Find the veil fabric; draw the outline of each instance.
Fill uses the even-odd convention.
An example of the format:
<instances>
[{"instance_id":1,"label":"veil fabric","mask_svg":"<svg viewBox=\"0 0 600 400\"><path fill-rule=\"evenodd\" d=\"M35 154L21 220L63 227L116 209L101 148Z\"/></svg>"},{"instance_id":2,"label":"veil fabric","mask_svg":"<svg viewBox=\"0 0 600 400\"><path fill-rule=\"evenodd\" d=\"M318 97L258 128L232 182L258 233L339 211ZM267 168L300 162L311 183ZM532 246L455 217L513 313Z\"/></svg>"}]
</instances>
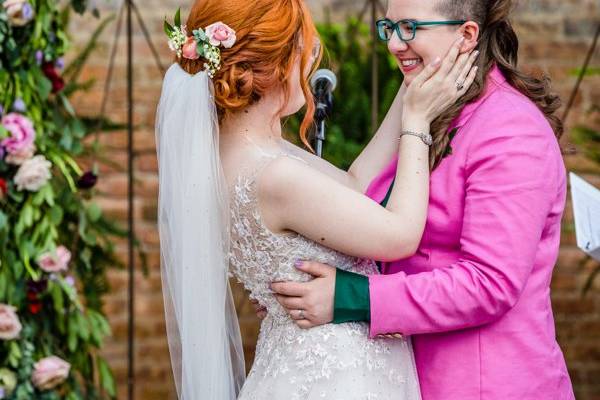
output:
<instances>
[{"instance_id":1,"label":"veil fabric","mask_svg":"<svg viewBox=\"0 0 600 400\"><path fill-rule=\"evenodd\" d=\"M182 400L228 400L236 398L245 378L244 358L239 326L228 279L229 227L229 211L227 190L219 155L219 129L216 108L213 97L213 83L205 71L191 76L176 63L170 67L165 76L156 118L156 137L159 173L158 223L161 253L161 273L169 349L178 398Z\"/></svg>"}]
</instances>

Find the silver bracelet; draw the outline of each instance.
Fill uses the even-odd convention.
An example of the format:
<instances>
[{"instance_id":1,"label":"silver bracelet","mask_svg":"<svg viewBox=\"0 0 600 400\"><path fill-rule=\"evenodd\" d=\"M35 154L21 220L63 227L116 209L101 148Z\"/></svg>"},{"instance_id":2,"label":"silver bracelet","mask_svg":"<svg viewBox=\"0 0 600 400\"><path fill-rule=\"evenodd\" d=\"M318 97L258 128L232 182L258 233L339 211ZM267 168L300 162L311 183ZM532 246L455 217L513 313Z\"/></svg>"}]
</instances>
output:
<instances>
[{"instance_id":1,"label":"silver bracelet","mask_svg":"<svg viewBox=\"0 0 600 400\"><path fill-rule=\"evenodd\" d=\"M409 135L419 137L423 142L425 144L430 147L433 143L433 139L431 135L431 134L422 133L406 130L402 130L398 139L399 140L405 135Z\"/></svg>"}]
</instances>

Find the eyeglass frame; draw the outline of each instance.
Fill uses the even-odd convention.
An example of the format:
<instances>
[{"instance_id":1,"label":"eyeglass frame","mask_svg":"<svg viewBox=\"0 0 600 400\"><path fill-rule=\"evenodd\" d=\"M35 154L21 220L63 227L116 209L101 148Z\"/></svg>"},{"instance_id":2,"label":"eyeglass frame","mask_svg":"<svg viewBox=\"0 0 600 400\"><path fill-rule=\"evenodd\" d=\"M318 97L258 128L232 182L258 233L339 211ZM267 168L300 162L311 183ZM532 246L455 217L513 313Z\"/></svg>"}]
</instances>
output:
<instances>
[{"instance_id":1,"label":"eyeglass frame","mask_svg":"<svg viewBox=\"0 0 600 400\"><path fill-rule=\"evenodd\" d=\"M386 42L390 41L392 37L388 38L382 36L382 31L380 25L385 22L390 22L392 28L402 42L408 42L414 40L416 36L416 30L418 26L431 26L438 25L436 26L447 25L461 25L467 22L466 20L433 21L420 21L408 19L398 20L400 21L395 22L387 18L376 20L376 25L379 39ZM400 30L400 23L410 23L412 30L412 37L408 39L402 39L402 33Z\"/></svg>"}]
</instances>

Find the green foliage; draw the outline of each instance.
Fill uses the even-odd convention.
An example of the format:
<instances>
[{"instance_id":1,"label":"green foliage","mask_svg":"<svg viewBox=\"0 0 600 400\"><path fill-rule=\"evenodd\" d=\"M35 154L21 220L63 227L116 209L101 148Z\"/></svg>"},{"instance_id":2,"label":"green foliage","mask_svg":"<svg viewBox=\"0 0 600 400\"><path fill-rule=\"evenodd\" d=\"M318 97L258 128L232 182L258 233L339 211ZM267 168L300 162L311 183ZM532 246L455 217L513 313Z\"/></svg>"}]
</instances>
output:
<instances>
[{"instance_id":1,"label":"green foliage","mask_svg":"<svg viewBox=\"0 0 600 400\"><path fill-rule=\"evenodd\" d=\"M581 147L585 156L599 165L600 165L600 131L587 126L576 126L572 132L572 137L575 143ZM589 264L595 264L590 275L585 284L583 290L584 296L591 289L594 281L600 274L600 263L599 263L588 256L581 263L581 268ZM585 76L595 76L600 75L600 68L591 68L586 71ZM591 108L590 112L600 116L600 105L594 103ZM580 75L582 70L575 70L573 74Z\"/></svg>"},{"instance_id":2,"label":"green foliage","mask_svg":"<svg viewBox=\"0 0 600 400\"><path fill-rule=\"evenodd\" d=\"M96 44L96 39L113 17L106 18L92 35L90 43L60 77L60 61L70 45L66 30L71 8L80 13L87 9L87 0L71 0L65 9L59 10L59 2L51 0L29 0L35 16L23 26L11 22L0 0L0 104L5 112L18 113L32 122L36 134L35 153L45 157L52 165L51 178L37 190L19 190L14 177L21 167L0 156L0 180L6 184L6 193L0 186L0 304L13 305L23 327L17 339L0 341L0 364L3 374L14 374L17 379L16 388L4 396L9 399L106 399L115 397L115 386L110 368L98 353L105 337L110 334L110 328L102 309L102 299L109 289L106 273L107 268L121 265L115 256L112 242L118 236L125 236L125 232L106 218L94 200L94 189L81 189L79 182L83 172L75 159L99 150L85 145L86 139L98 125L98 120L77 117L68 97L80 90L86 90L93 82L77 82L79 72ZM57 356L71 364L69 375L65 381L52 389L40 390L33 385L31 378L35 362L49 356ZM38 263L40 255L54 252L59 245L67 248L72 255L67 271L48 273ZM14 104L19 98L25 106L25 110L16 110ZM0 139L8 137L10 132L0 127ZM64 78L64 89L55 85Z\"/></svg>"},{"instance_id":3,"label":"green foliage","mask_svg":"<svg viewBox=\"0 0 600 400\"><path fill-rule=\"evenodd\" d=\"M327 21L318 25L319 32L325 49L324 66L333 70L337 75L339 84L334 94L335 100L333 115L327 122L327 137L323 152L324 158L341 168L347 169L371 138L377 127L371 127L371 92L372 88L371 59L371 43L370 27L354 18L343 24ZM378 41L377 46L379 86L379 110L378 121L381 122L399 90L403 78L397 67L396 62L387 50L386 45ZM298 139L292 136L291 132L298 132L301 118L296 117L290 119L286 125L286 136L298 144Z\"/></svg>"}]
</instances>

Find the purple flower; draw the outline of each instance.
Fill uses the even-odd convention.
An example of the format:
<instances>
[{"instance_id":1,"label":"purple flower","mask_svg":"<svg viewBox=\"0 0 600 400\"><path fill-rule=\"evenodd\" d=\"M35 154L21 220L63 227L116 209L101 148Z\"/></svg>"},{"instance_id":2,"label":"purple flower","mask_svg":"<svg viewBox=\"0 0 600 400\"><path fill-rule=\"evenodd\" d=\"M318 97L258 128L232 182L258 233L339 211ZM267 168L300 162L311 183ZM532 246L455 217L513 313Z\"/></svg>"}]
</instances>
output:
<instances>
[{"instance_id":1,"label":"purple flower","mask_svg":"<svg viewBox=\"0 0 600 400\"><path fill-rule=\"evenodd\" d=\"M55 67L59 69L59 70L63 70L65 66L64 59L62 56L55 61Z\"/></svg>"},{"instance_id":2,"label":"purple flower","mask_svg":"<svg viewBox=\"0 0 600 400\"><path fill-rule=\"evenodd\" d=\"M28 292L38 294L43 292L46 291L48 285L48 281L43 278L38 281L30 280L28 280L26 284Z\"/></svg>"},{"instance_id":3,"label":"purple flower","mask_svg":"<svg viewBox=\"0 0 600 400\"><path fill-rule=\"evenodd\" d=\"M43 61L44 55L42 51L41 50L37 50L35 55L36 59L36 63L39 65L41 65Z\"/></svg>"},{"instance_id":4,"label":"purple flower","mask_svg":"<svg viewBox=\"0 0 600 400\"><path fill-rule=\"evenodd\" d=\"M82 175L79 179L77 183L77 187L81 189L90 189L94 187L96 185L98 177L92 171L88 171Z\"/></svg>"},{"instance_id":5,"label":"purple flower","mask_svg":"<svg viewBox=\"0 0 600 400\"><path fill-rule=\"evenodd\" d=\"M69 275L65 277L65 281L69 286L74 287L75 285L75 280L73 276Z\"/></svg>"},{"instance_id":6,"label":"purple flower","mask_svg":"<svg viewBox=\"0 0 600 400\"><path fill-rule=\"evenodd\" d=\"M24 113L26 112L26 107L25 103L22 98L17 98L13 104L12 109L12 110L17 112Z\"/></svg>"},{"instance_id":7,"label":"purple flower","mask_svg":"<svg viewBox=\"0 0 600 400\"><path fill-rule=\"evenodd\" d=\"M23 18L27 20L31 20L32 19L34 14L32 6L28 3L24 3L22 10L22 14Z\"/></svg>"},{"instance_id":8,"label":"purple flower","mask_svg":"<svg viewBox=\"0 0 600 400\"><path fill-rule=\"evenodd\" d=\"M35 133L32 122L25 116L15 113L9 113L4 116L1 121L4 128L10 132L10 136L0 141L0 145L10 154L18 154L31 149L34 147Z\"/></svg>"}]
</instances>

